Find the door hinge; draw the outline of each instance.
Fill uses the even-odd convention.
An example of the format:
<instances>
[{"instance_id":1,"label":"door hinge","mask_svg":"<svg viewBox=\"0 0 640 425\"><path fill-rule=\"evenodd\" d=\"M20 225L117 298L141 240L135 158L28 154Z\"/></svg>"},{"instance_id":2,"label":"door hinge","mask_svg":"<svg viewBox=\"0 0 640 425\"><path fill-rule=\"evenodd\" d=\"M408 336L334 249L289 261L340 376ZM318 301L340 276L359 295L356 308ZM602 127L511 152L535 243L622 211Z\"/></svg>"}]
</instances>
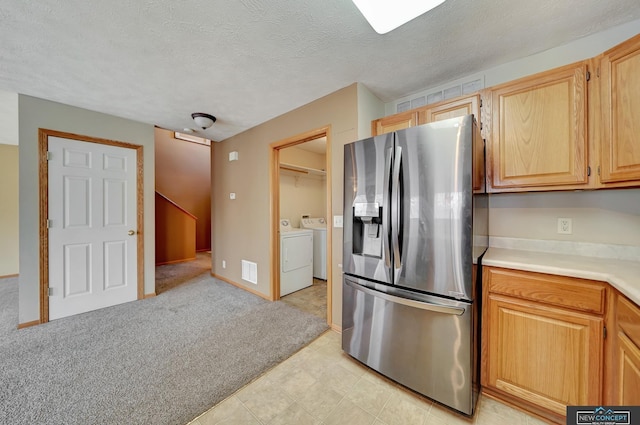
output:
<instances>
[{"instance_id":1,"label":"door hinge","mask_svg":"<svg viewBox=\"0 0 640 425\"><path fill-rule=\"evenodd\" d=\"M591 169L589 165L587 168L587 176L590 176L591 174Z\"/></svg>"},{"instance_id":2,"label":"door hinge","mask_svg":"<svg viewBox=\"0 0 640 425\"><path fill-rule=\"evenodd\" d=\"M600 69L598 66L596 69L596 77L599 78L600 76Z\"/></svg>"},{"instance_id":3,"label":"door hinge","mask_svg":"<svg viewBox=\"0 0 640 425\"><path fill-rule=\"evenodd\" d=\"M54 294L54 288L50 287L48 289L48 296L53 296Z\"/></svg>"},{"instance_id":4,"label":"door hinge","mask_svg":"<svg viewBox=\"0 0 640 425\"><path fill-rule=\"evenodd\" d=\"M53 226L53 220L49 219L48 218L46 224L47 228L52 228Z\"/></svg>"},{"instance_id":5,"label":"door hinge","mask_svg":"<svg viewBox=\"0 0 640 425\"><path fill-rule=\"evenodd\" d=\"M600 166L598 166L597 169L597 174L600 175Z\"/></svg>"},{"instance_id":6,"label":"door hinge","mask_svg":"<svg viewBox=\"0 0 640 425\"><path fill-rule=\"evenodd\" d=\"M590 81L590 77L591 75L589 71L587 71L586 74L586 81Z\"/></svg>"},{"instance_id":7,"label":"door hinge","mask_svg":"<svg viewBox=\"0 0 640 425\"><path fill-rule=\"evenodd\" d=\"M46 156L47 161L52 160L53 155L51 151L47 151Z\"/></svg>"},{"instance_id":8,"label":"door hinge","mask_svg":"<svg viewBox=\"0 0 640 425\"><path fill-rule=\"evenodd\" d=\"M484 99L480 98L480 105L478 106L482 107L483 105L483 100Z\"/></svg>"},{"instance_id":9,"label":"door hinge","mask_svg":"<svg viewBox=\"0 0 640 425\"><path fill-rule=\"evenodd\" d=\"M607 329L605 325L603 328L603 339L606 339L607 337Z\"/></svg>"}]
</instances>

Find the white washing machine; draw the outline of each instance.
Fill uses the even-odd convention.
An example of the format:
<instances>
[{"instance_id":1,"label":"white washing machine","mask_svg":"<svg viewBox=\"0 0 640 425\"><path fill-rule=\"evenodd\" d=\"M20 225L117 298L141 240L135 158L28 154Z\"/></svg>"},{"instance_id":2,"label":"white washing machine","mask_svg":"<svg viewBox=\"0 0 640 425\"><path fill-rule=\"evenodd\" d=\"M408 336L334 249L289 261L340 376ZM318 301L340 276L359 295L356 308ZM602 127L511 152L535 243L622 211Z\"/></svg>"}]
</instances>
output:
<instances>
[{"instance_id":1,"label":"white washing machine","mask_svg":"<svg viewBox=\"0 0 640 425\"><path fill-rule=\"evenodd\" d=\"M326 221L324 218L311 218L305 215L303 215L301 219L301 227L304 228L313 230L314 236L313 259L313 277L324 280L327 280L327 258L326 254L327 250L327 242L326 232L327 234Z\"/></svg>"},{"instance_id":2,"label":"white washing machine","mask_svg":"<svg viewBox=\"0 0 640 425\"><path fill-rule=\"evenodd\" d=\"M310 286L313 284L313 230L293 228L289 219L281 219L280 224L280 269L281 273L280 280L280 295L283 296Z\"/></svg>"}]
</instances>

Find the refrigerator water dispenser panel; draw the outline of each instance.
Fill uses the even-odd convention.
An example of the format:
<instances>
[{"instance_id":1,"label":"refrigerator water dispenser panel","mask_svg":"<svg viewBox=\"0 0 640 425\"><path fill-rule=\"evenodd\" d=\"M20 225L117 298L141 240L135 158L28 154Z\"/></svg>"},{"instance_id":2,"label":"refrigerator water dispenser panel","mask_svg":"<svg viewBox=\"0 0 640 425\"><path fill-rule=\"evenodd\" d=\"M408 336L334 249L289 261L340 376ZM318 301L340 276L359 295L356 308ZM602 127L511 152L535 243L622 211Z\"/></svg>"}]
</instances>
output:
<instances>
[{"instance_id":1,"label":"refrigerator water dispenser panel","mask_svg":"<svg viewBox=\"0 0 640 425\"><path fill-rule=\"evenodd\" d=\"M381 235L382 217L382 207L377 203L354 203L353 212L353 253L378 258L382 258L382 239Z\"/></svg>"}]
</instances>

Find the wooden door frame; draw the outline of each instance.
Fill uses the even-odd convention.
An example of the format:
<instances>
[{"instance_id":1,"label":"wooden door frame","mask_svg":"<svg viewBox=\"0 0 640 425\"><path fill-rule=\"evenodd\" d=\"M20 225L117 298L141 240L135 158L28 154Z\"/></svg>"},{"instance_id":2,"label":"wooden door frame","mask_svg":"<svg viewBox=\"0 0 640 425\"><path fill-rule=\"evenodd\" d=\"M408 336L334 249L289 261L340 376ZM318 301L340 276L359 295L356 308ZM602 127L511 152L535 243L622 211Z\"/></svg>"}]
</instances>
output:
<instances>
[{"instance_id":1,"label":"wooden door frame","mask_svg":"<svg viewBox=\"0 0 640 425\"><path fill-rule=\"evenodd\" d=\"M286 148L295 146L322 137L326 137L325 167L326 173L326 208L327 232L326 238L327 274L327 322L330 327L332 323L332 226L330 225L332 213L331 144L331 125L313 130L270 144L269 154L270 168L270 231L271 247L270 251L271 267L271 277L270 300L280 300L280 188L279 168L280 164L280 150Z\"/></svg>"},{"instance_id":2,"label":"wooden door frame","mask_svg":"<svg viewBox=\"0 0 640 425\"><path fill-rule=\"evenodd\" d=\"M89 143L94 143L136 150L137 220L137 300L144 299L144 238L143 169L143 146L129 143L105 139L40 128L38 137L39 163L39 224L40 246L39 258L40 278L40 318L39 323L45 323L49 321L49 297L48 293L49 281L49 240L47 223L48 219L48 161L47 157L49 137L57 137Z\"/></svg>"}]
</instances>

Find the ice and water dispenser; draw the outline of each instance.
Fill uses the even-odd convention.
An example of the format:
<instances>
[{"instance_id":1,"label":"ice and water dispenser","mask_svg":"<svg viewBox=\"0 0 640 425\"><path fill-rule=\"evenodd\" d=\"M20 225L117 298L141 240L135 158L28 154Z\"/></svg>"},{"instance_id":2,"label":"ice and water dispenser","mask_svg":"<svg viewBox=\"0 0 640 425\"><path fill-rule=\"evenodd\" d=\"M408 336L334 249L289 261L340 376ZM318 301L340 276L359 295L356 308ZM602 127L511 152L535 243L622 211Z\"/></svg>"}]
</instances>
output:
<instances>
[{"instance_id":1,"label":"ice and water dispenser","mask_svg":"<svg viewBox=\"0 0 640 425\"><path fill-rule=\"evenodd\" d=\"M353 245L353 254L365 255L380 258L382 257L383 236L382 227L382 220L383 214L382 207L377 203L365 203L355 202L353 209Z\"/></svg>"}]
</instances>

